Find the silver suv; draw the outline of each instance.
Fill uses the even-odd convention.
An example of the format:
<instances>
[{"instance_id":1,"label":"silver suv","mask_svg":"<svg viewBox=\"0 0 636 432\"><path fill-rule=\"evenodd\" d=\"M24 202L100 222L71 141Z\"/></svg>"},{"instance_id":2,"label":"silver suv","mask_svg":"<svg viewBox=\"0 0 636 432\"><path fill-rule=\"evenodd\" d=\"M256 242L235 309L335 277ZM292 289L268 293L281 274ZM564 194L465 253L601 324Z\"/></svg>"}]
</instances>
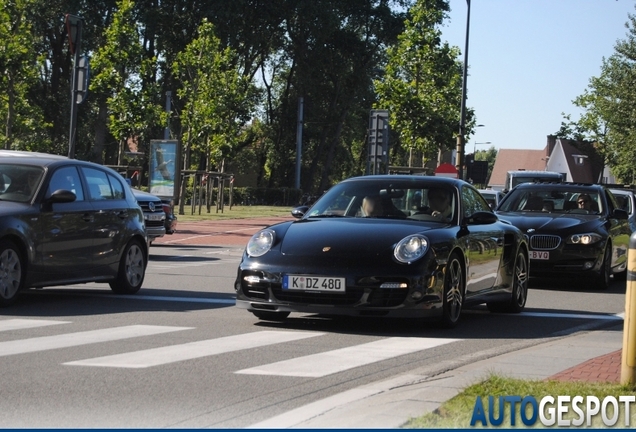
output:
<instances>
[{"instance_id":1,"label":"silver suv","mask_svg":"<svg viewBox=\"0 0 636 432\"><path fill-rule=\"evenodd\" d=\"M163 237L166 233L165 223L166 215L163 209L163 204L160 198L152 194L130 187L139 205L143 211L147 234L149 243L152 243L156 238Z\"/></svg>"}]
</instances>

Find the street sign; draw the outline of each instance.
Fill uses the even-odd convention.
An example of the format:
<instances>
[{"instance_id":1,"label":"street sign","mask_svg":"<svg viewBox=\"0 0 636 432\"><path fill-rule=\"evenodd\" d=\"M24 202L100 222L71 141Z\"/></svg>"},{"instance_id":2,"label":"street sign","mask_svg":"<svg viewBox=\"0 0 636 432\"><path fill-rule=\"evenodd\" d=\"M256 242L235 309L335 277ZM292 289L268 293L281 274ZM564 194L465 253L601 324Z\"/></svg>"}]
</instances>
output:
<instances>
[{"instance_id":1,"label":"street sign","mask_svg":"<svg viewBox=\"0 0 636 432\"><path fill-rule=\"evenodd\" d=\"M384 109L371 110L368 137L368 150L369 162L367 170L369 174L376 174L380 173L379 166L381 162L388 166L389 126L388 119L389 111Z\"/></svg>"},{"instance_id":2,"label":"street sign","mask_svg":"<svg viewBox=\"0 0 636 432\"><path fill-rule=\"evenodd\" d=\"M81 29L82 19L74 15L66 14L65 17L65 23L69 40L70 50L71 54L75 54L75 52L80 50L81 36Z\"/></svg>"}]
</instances>

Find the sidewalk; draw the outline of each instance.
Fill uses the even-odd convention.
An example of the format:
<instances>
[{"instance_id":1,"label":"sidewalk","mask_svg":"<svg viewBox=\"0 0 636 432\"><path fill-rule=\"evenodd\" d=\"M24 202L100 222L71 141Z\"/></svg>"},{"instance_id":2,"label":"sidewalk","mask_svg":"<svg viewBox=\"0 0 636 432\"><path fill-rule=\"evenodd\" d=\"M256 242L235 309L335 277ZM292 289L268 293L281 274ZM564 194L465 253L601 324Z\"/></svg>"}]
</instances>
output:
<instances>
[{"instance_id":1,"label":"sidewalk","mask_svg":"<svg viewBox=\"0 0 636 432\"><path fill-rule=\"evenodd\" d=\"M251 428L398 428L412 418L418 417L434 410L468 386L484 379L493 373L516 378L538 380L544 379L568 381L603 382L619 383L621 371L621 356L623 340L623 322L618 320L616 324L602 330L585 329L571 335L549 338L538 344L534 341L521 341L510 348L509 353L478 359L457 359L457 366L446 372L431 370L415 370L408 374L354 389L319 401L251 426ZM251 236L260 229L272 224L293 219L289 217L279 217L179 223L177 233L155 240L155 245L209 245L213 246L243 248Z\"/></svg>"}]
</instances>

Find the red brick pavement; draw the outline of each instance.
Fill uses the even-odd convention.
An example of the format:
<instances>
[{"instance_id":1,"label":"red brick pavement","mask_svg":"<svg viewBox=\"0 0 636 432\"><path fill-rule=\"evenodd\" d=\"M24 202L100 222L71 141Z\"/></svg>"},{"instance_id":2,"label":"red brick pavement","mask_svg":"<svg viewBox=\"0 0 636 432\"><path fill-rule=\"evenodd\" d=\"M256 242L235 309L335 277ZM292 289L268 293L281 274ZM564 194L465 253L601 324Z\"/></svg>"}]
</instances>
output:
<instances>
[{"instance_id":1,"label":"red brick pavement","mask_svg":"<svg viewBox=\"0 0 636 432\"><path fill-rule=\"evenodd\" d=\"M549 377L548 380L565 381L600 382L613 383L620 383L622 356L622 349L611 353L591 359L587 361Z\"/></svg>"},{"instance_id":2,"label":"red brick pavement","mask_svg":"<svg viewBox=\"0 0 636 432\"><path fill-rule=\"evenodd\" d=\"M290 217L279 217L236 219L213 221L183 222L179 221L176 233L155 240L154 244L177 245L201 245L234 246L244 247L251 236L259 230L273 224L294 219ZM547 378L548 380L597 382L604 382L619 383L621 372L621 349L612 353L592 359Z\"/></svg>"},{"instance_id":3,"label":"red brick pavement","mask_svg":"<svg viewBox=\"0 0 636 432\"><path fill-rule=\"evenodd\" d=\"M155 245L163 244L188 245L206 245L229 246L245 246L252 235L264 227L280 222L292 220L294 218L290 215L289 217L277 217L234 219L214 221L178 222L177 231L173 234L159 238L154 241Z\"/></svg>"}]
</instances>

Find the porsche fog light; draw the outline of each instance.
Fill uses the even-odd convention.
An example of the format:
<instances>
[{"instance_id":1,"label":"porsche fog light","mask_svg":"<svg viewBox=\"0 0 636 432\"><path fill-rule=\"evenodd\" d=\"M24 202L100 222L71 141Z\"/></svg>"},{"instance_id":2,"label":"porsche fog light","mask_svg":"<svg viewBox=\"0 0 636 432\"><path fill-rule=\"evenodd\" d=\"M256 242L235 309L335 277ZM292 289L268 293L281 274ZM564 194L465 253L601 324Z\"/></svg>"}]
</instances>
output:
<instances>
[{"instance_id":1,"label":"porsche fog light","mask_svg":"<svg viewBox=\"0 0 636 432\"><path fill-rule=\"evenodd\" d=\"M265 229L253 235L248 242L246 249L247 254L252 257L258 257L263 255L269 251L274 243L275 235L274 231L269 229Z\"/></svg>"},{"instance_id":2,"label":"porsche fog light","mask_svg":"<svg viewBox=\"0 0 636 432\"><path fill-rule=\"evenodd\" d=\"M403 289L408 288L408 284L407 283L399 282L385 282L380 285L380 288L397 289Z\"/></svg>"},{"instance_id":3,"label":"porsche fog light","mask_svg":"<svg viewBox=\"0 0 636 432\"><path fill-rule=\"evenodd\" d=\"M567 238L566 242L570 244L576 244L587 245L595 243L603 239L601 236L595 233L587 233L583 234L576 234L572 235Z\"/></svg>"},{"instance_id":4,"label":"porsche fog light","mask_svg":"<svg viewBox=\"0 0 636 432\"><path fill-rule=\"evenodd\" d=\"M589 270L590 269L594 266L594 263L589 261L586 261L583 266L585 270Z\"/></svg>"},{"instance_id":5,"label":"porsche fog light","mask_svg":"<svg viewBox=\"0 0 636 432\"><path fill-rule=\"evenodd\" d=\"M418 291L416 291L411 294L411 298L414 300L418 300L422 298L423 297L423 293Z\"/></svg>"},{"instance_id":6,"label":"porsche fog light","mask_svg":"<svg viewBox=\"0 0 636 432\"><path fill-rule=\"evenodd\" d=\"M400 262L409 264L417 260L423 256L428 249L428 241L423 235L410 235L401 240L396 246L394 250L394 257Z\"/></svg>"}]
</instances>

